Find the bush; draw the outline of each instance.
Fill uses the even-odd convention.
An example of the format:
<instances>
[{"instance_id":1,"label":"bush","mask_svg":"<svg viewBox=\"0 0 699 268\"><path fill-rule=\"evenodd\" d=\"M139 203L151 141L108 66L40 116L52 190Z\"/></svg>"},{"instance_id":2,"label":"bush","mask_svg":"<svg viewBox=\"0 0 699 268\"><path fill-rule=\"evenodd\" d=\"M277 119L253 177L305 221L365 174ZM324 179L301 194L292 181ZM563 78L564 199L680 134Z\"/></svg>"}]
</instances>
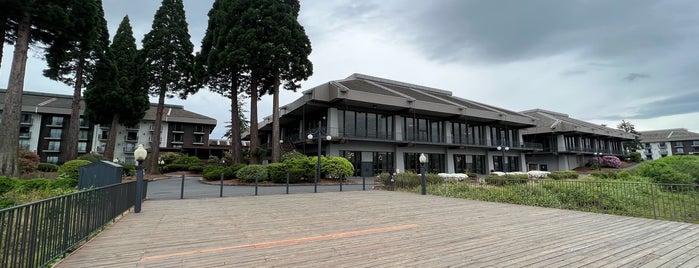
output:
<instances>
[{"instance_id":1,"label":"bush","mask_svg":"<svg viewBox=\"0 0 699 268\"><path fill-rule=\"evenodd\" d=\"M304 159L307 157L301 153L294 150L289 152L284 153L281 157L281 161L284 162L288 161L286 160L291 160Z\"/></svg>"},{"instance_id":2,"label":"bush","mask_svg":"<svg viewBox=\"0 0 699 268\"><path fill-rule=\"evenodd\" d=\"M291 176L290 180L294 179L309 178L314 178L316 170L315 168L317 161L315 157L311 158L306 156L298 157L294 156L294 157L287 158L282 162L286 165L289 170Z\"/></svg>"},{"instance_id":3,"label":"bush","mask_svg":"<svg viewBox=\"0 0 699 268\"><path fill-rule=\"evenodd\" d=\"M40 160L39 156L35 153L24 149L19 149L18 154L19 155L18 162L19 169L21 174L30 174L36 171Z\"/></svg>"},{"instance_id":4,"label":"bush","mask_svg":"<svg viewBox=\"0 0 699 268\"><path fill-rule=\"evenodd\" d=\"M167 152L160 155L159 160L163 160L165 166L171 164L180 157L180 154L172 152Z\"/></svg>"},{"instance_id":5,"label":"bush","mask_svg":"<svg viewBox=\"0 0 699 268\"><path fill-rule=\"evenodd\" d=\"M328 157L327 160L321 163L322 167L322 172L328 175L332 178L338 178L343 175L346 177L353 175L354 171L354 166L346 158L342 157Z\"/></svg>"},{"instance_id":6,"label":"bush","mask_svg":"<svg viewBox=\"0 0 699 268\"><path fill-rule=\"evenodd\" d=\"M189 165L185 164L177 164L173 163L173 164L166 165L162 168L163 170L161 171L165 173L169 172L184 171L188 171L189 167Z\"/></svg>"},{"instance_id":7,"label":"bush","mask_svg":"<svg viewBox=\"0 0 699 268\"><path fill-rule=\"evenodd\" d=\"M550 173L547 177L551 179L558 180L578 179L579 176L578 173L572 170L568 170L564 171L554 171Z\"/></svg>"},{"instance_id":8,"label":"bush","mask_svg":"<svg viewBox=\"0 0 699 268\"><path fill-rule=\"evenodd\" d=\"M516 175L512 174L506 174L502 176L499 176L492 174L485 176L485 180L486 184L498 185L498 186L518 184L526 184L528 181L528 176L525 174L520 174Z\"/></svg>"},{"instance_id":9,"label":"bush","mask_svg":"<svg viewBox=\"0 0 699 268\"><path fill-rule=\"evenodd\" d=\"M286 183L287 169L286 165L283 163L271 163L266 166L270 178L272 182L277 183Z\"/></svg>"},{"instance_id":10,"label":"bush","mask_svg":"<svg viewBox=\"0 0 699 268\"><path fill-rule=\"evenodd\" d=\"M393 181L391 181L391 177L389 173L383 173L379 174L378 179L382 184L387 185L394 185L401 188L411 188L421 186L421 175L413 172L397 173L393 175ZM444 180L436 174L427 173L425 177L426 184L438 184L443 183Z\"/></svg>"},{"instance_id":11,"label":"bush","mask_svg":"<svg viewBox=\"0 0 699 268\"><path fill-rule=\"evenodd\" d=\"M256 178L260 181L268 180L268 173L266 167L262 165L258 165L254 164L255 165L249 165L242 168L236 172L236 177L242 182L254 182Z\"/></svg>"},{"instance_id":12,"label":"bush","mask_svg":"<svg viewBox=\"0 0 699 268\"><path fill-rule=\"evenodd\" d=\"M122 166L122 170L123 176L134 176L136 173L136 166L132 164L123 164Z\"/></svg>"},{"instance_id":13,"label":"bush","mask_svg":"<svg viewBox=\"0 0 699 268\"><path fill-rule=\"evenodd\" d=\"M195 156L189 156L186 154L180 156L172 162L172 164L176 164L188 166L201 164L200 163L202 162Z\"/></svg>"},{"instance_id":14,"label":"bush","mask_svg":"<svg viewBox=\"0 0 699 268\"><path fill-rule=\"evenodd\" d=\"M609 155L605 155L602 159L602 166L605 167L610 167L615 168L617 169L621 167L621 161L618 157Z\"/></svg>"},{"instance_id":15,"label":"bush","mask_svg":"<svg viewBox=\"0 0 699 268\"><path fill-rule=\"evenodd\" d=\"M75 159L77 160L72 160L65 163L59 168L58 172L60 177L67 178L78 179L79 177L79 168L92 162L85 160L79 160Z\"/></svg>"},{"instance_id":16,"label":"bush","mask_svg":"<svg viewBox=\"0 0 699 268\"><path fill-rule=\"evenodd\" d=\"M59 170L59 166L51 163L39 163L38 166L37 170L44 172L56 172Z\"/></svg>"},{"instance_id":17,"label":"bush","mask_svg":"<svg viewBox=\"0 0 699 268\"><path fill-rule=\"evenodd\" d=\"M17 184L18 180L16 179L11 178L7 177L0 177L0 196L1 196L5 193L13 189Z\"/></svg>"},{"instance_id":18,"label":"bush","mask_svg":"<svg viewBox=\"0 0 699 268\"><path fill-rule=\"evenodd\" d=\"M89 154L84 154L77 158L79 160L86 160L92 162L107 161L111 161L111 159L107 159L105 156L97 154L93 154L91 153Z\"/></svg>"},{"instance_id":19,"label":"bush","mask_svg":"<svg viewBox=\"0 0 699 268\"><path fill-rule=\"evenodd\" d=\"M643 157L642 157L641 153L637 152L631 152L629 156L632 162L639 163L643 161Z\"/></svg>"},{"instance_id":20,"label":"bush","mask_svg":"<svg viewBox=\"0 0 699 268\"><path fill-rule=\"evenodd\" d=\"M204 167L199 165L193 165L188 168L189 171L197 174L201 174L203 171Z\"/></svg>"},{"instance_id":21,"label":"bush","mask_svg":"<svg viewBox=\"0 0 699 268\"><path fill-rule=\"evenodd\" d=\"M224 178L225 180L234 179L235 177L235 172L233 172L231 167L226 167L215 165L208 165L203 168L203 178L209 181L221 180L220 179L220 177L223 172Z\"/></svg>"},{"instance_id":22,"label":"bush","mask_svg":"<svg viewBox=\"0 0 699 268\"><path fill-rule=\"evenodd\" d=\"M688 184L695 183L695 180L689 175L685 173L682 173L672 168L672 166L665 161L660 161L663 159L657 160L644 163L633 171L640 176L652 178L654 182L660 183L677 184Z\"/></svg>"}]
</instances>

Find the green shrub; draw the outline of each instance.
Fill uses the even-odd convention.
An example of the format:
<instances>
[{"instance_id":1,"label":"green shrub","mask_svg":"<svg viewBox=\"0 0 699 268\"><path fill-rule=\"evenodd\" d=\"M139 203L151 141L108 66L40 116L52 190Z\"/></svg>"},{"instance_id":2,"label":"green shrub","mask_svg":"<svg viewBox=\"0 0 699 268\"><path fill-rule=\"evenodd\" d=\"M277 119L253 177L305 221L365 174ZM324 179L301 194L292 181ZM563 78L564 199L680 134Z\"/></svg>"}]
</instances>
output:
<instances>
[{"instance_id":1,"label":"green shrub","mask_svg":"<svg viewBox=\"0 0 699 268\"><path fill-rule=\"evenodd\" d=\"M294 157L290 157L286 158L283 162L287 167L289 171L293 173L292 177L298 177L298 179L303 178L314 178L316 170L315 168L316 164L316 158L310 159L312 158L304 156L300 157L294 154Z\"/></svg>"},{"instance_id":2,"label":"green shrub","mask_svg":"<svg viewBox=\"0 0 699 268\"><path fill-rule=\"evenodd\" d=\"M78 185L78 181L77 179L67 178L57 178L59 179L54 179L49 181L48 186L49 189L75 189Z\"/></svg>"},{"instance_id":3,"label":"green shrub","mask_svg":"<svg viewBox=\"0 0 699 268\"><path fill-rule=\"evenodd\" d=\"M132 164L123 164L122 166L122 170L123 176L132 176L136 175L136 166Z\"/></svg>"},{"instance_id":4,"label":"green shrub","mask_svg":"<svg viewBox=\"0 0 699 268\"><path fill-rule=\"evenodd\" d=\"M271 163L266 166L270 178L272 182L277 183L286 183L287 169L286 164L282 163Z\"/></svg>"},{"instance_id":5,"label":"green shrub","mask_svg":"<svg viewBox=\"0 0 699 268\"><path fill-rule=\"evenodd\" d=\"M639 163L643 161L643 157L642 157L641 153L637 152L631 152L629 156L629 157L632 162Z\"/></svg>"},{"instance_id":6,"label":"green shrub","mask_svg":"<svg viewBox=\"0 0 699 268\"><path fill-rule=\"evenodd\" d=\"M548 178L556 180L563 180L578 179L579 176L577 172L572 170L566 170L564 171L554 171L550 173L547 177Z\"/></svg>"},{"instance_id":7,"label":"green shrub","mask_svg":"<svg viewBox=\"0 0 699 268\"><path fill-rule=\"evenodd\" d=\"M24 149L19 149L18 153L19 157L18 160L18 164L19 170L21 174L30 174L36 171L38 167L40 160L39 156L35 153Z\"/></svg>"},{"instance_id":8,"label":"green shrub","mask_svg":"<svg viewBox=\"0 0 699 268\"><path fill-rule=\"evenodd\" d=\"M397 173L393 175L393 180L392 182L389 173L383 173L379 174L378 179L382 184L387 185L393 185L400 188L411 188L421 186L421 175L416 173L410 172L403 173ZM436 174L428 173L425 177L426 184L439 184L443 183L443 179Z\"/></svg>"},{"instance_id":9,"label":"green shrub","mask_svg":"<svg viewBox=\"0 0 699 268\"><path fill-rule=\"evenodd\" d=\"M189 171L197 174L201 174L203 171L204 167L199 165L193 165L188 168Z\"/></svg>"},{"instance_id":10,"label":"green shrub","mask_svg":"<svg viewBox=\"0 0 699 268\"><path fill-rule=\"evenodd\" d=\"M11 178L7 177L0 177L0 196L16 187L18 180L16 179Z\"/></svg>"},{"instance_id":11,"label":"green shrub","mask_svg":"<svg viewBox=\"0 0 699 268\"><path fill-rule=\"evenodd\" d=\"M346 158L342 157L328 157L326 160L322 162L322 172L326 174L332 178L338 178L343 175L346 177L353 175L354 171L354 166Z\"/></svg>"},{"instance_id":12,"label":"green shrub","mask_svg":"<svg viewBox=\"0 0 699 268\"><path fill-rule=\"evenodd\" d=\"M178 164L187 166L196 165L200 164L202 162L195 156L190 156L186 154L182 155L181 155L171 163L174 164Z\"/></svg>"},{"instance_id":13,"label":"green shrub","mask_svg":"<svg viewBox=\"0 0 699 268\"><path fill-rule=\"evenodd\" d=\"M75 159L77 160L72 160L65 163L58 169L59 176L66 178L78 179L79 177L79 168L92 162L85 160L79 160Z\"/></svg>"},{"instance_id":14,"label":"green shrub","mask_svg":"<svg viewBox=\"0 0 699 268\"><path fill-rule=\"evenodd\" d=\"M227 167L216 165L206 165L203 169L203 178L209 181L221 180L220 179L220 175L223 174L225 180L234 179L235 177L235 172L233 172L231 167Z\"/></svg>"},{"instance_id":15,"label":"green shrub","mask_svg":"<svg viewBox=\"0 0 699 268\"><path fill-rule=\"evenodd\" d=\"M102 155L89 153L90 154L84 154L77 158L79 160L86 160L91 162L106 161L111 161L111 159L107 159L106 157Z\"/></svg>"},{"instance_id":16,"label":"green shrub","mask_svg":"<svg viewBox=\"0 0 699 268\"><path fill-rule=\"evenodd\" d=\"M524 174L506 174L502 176L498 176L493 174L490 174L485 177L486 184L501 186L505 185L522 184L526 184L528 181L528 176Z\"/></svg>"},{"instance_id":17,"label":"green shrub","mask_svg":"<svg viewBox=\"0 0 699 268\"><path fill-rule=\"evenodd\" d=\"M39 163L38 166L37 170L39 171L46 172L56 172L59 170L59 166L51 163Z\"/></svg>"},{"instance_id":18,"label":"green shrub","mask_svg":"<svg viewBox=\"0 0 699 268\"><path fill-rule=\"evenodd\" d=\"M266 167L262 165L258 165L254 164L255 165L248 165L240 169L236 173L236 177L242 182L248 182L246 183L254 182L256 178L261 182L268 179L268 173Z\"/></svg>"},{"instance_id":19,"label":"green shrub","mask_svg":"<svg viewBox=\"0 0 699 268\"><path fill-rule=\"evenodd\" d=\"M167 153L162 153L159 158L159 160L163 160L165 166L171 164L180 157L180 154L172 152L165 152Z\"/></svg>"},{"instance_id":20,"label":"green shrub","mask_svg":"<svg viewBox=\"0 0 699 268\"><path fill-rule=\"evenodd\" d=\"M656 183L681 184L688 184L695 183L695 180L686 173L682 173L673 168L668 162L671 161L660 161L664 159L661 159L653 161L645 162L633 171L640 176L648 177L653 179ZM676 165L676 163L672 163Z\"/></svg>"},{"instance_id":21,"label":"green shrub","mask_svg":"<svg viewBox=\"0 0 699 268\"><path fill-rule=\"evenodd\" d=\"M178 164L172 163L174 164L165 165L162 169L164 170L161 172L169 172L184 171L188 171L189 165L187 164Z\"/></svg>"},{"instance_id":22,"label":"green shrub","mask_svg":"<svg viewBox=\"0 0 699 268\"><path fill-rule=\"evenodd\" d=\"M281 157L281 161L284 162L288 161L286 160L304 159L307 157L301 153L297 151L294 150L289 152L284 153Z\"/></svg>"},{"instance_id":23,"label":"green shrub","mask_svg":"<svg viewBox=\"0 0 699 268\"><path fill-rule=\"evenodd\" d=\"M234 175L235 174L241 169L247 166L246 164L240 163L236 163L238 164L233 164L233 165L229 167L231 171Z\"/></svg>"}]
</instances>

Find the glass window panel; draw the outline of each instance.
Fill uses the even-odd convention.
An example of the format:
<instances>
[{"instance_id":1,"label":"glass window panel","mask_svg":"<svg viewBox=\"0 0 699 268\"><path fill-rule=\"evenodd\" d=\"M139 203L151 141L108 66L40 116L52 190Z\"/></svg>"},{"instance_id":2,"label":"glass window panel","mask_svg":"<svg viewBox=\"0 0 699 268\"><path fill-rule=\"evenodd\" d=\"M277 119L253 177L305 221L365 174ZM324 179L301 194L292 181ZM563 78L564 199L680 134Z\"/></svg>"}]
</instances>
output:
<instances>
[{"instance_id":1,"label":"glass window panel","mask_svg":"<svg viewBox=\"0 0 699 268\"><path fill-rule=\"evenodd\" d=\"M345 114L345 121L344 119L345 127L345 135L350 136L350 137L355 136L354 130L356 130L355 123L355 112L351 111L346 111Z\"/></svg>"},{"instance_id":2,"label":"glass window panel","mask_svg":"<svg viewBox=\"0 0 699 268\"><path fill-rule=\"evenodd\" d=\"M346 136L345 134L344 115L344 110L338 110L337 119L338 117L338 128L339 126L338 132L340 136Z\"/></svg>"},{"instance_id":3,"label":"glass window panel","mask_svg":"<svg viewBox=\"0 0 699 268\"><path fill-rule=\"evenodd\" d=\"M415 129L416 127L414 118L403 118L405 119L404 130L405 140L410 141L414 141L415 139Z\"/></svg>"},{"instance_id":4,"label":"glass window panel","mask_svg":"<svg viewBox=\"0 0 699 268\"><path fill-rule=\"evenodd\" d=\"M366 116L366 132L367 137L374 138L376 138L377 134L377 129L376 114L372 113L367 113Z\"/></svg>"},{"instance_id":5,"label":"glass window panel","mask_svg":"<svg viewBox=\"0 0 699 268\"><path fill-rule=\"evenodd\" d=\"M389 137L387 135L387 119L385 115L378 115L378 119L377 126L378 124L377 131L377 137L380 139L389 139Z\"/></svg>"},{"instance_id":6,"label":"glass window panel","mask_svg":"<svg viewBox=\"0 0 699 268\"><path fill-rule=\"evenodd\" d=\"M358 112L356 114L356 124L355 128L356 136L361 137L365 137L367 136L366 117L366 113Z\"/></svg>"},{"instance_id":7,"label":"glass window panel","mask_svg":"<svg viewBox=\"0 0 699 268\"><path fill-rule=\"evenodd\" d=\"M429 141L428 138L428 123L426 119L418 119L418 129L419 133L418 140L421 141Z\"/></svg>"}]
</instances>

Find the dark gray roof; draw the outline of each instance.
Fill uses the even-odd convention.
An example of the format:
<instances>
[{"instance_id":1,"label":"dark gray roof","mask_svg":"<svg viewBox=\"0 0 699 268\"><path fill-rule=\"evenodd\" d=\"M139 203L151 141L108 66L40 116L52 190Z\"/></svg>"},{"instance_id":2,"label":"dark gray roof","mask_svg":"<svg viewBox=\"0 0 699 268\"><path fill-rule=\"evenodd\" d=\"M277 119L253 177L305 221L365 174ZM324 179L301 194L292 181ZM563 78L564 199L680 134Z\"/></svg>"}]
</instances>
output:
<instances>
[{"instance_id":1,"label":"dark gray roof","mask_svg":"<svg viewBox=\"0 0 699 268\"><path fill-rule=\"evenodd\" d=\"M66 95L38 92L24 91L22 97L22 112L29 113L42 113L71 115L72 95ZM171 122L190 123L216 125L216 120L212 118L186 110L180 105L171 105L165 104L163 119L164 122ZM152 103L150 108L146 113L144 120L149 121L154 121L157 105ZM4 109L4 102L6 90L0 88L0 110ZM81 114L83 113L85 105L83 100L81 100Z\"/></svg>"},{"instance_id":2,"label":"dark gray roof","mask_svg":"<svg viewBox=\"0 0 699 268\"><path fill-rule=\"evenodd\" d=\"M675 129L668 129L645 131L639 131L641 140L643 142L655 142L678 141L684 141L699 140L699 133L691 132L684 128L677 128Z\"/></svg>"},{"instance_id":3,"label":"dark gray roof","mask_svg":"<svg viewBox=\"0 0 699 268\"><path fill-rule=\"evenodd\" d=\"M535 118L524 114L480 103L455 96L449 91L417 85L360 74L353 74L347 78L328 82L305 91L303 96L291 103L281 107L281 115L295 111L307 103L311 101L329 103L347 103L351 105L361 105L389 111L413 111L419 114L450 118L460 118L468 120L491 122L521 127L535 126Z\"/></svg>"},{"instance_id":4,"label":"dark gray roof","mask_svg":"<svg viewBox=\"0 0 699 268\"><path fill-rule=\"evenodd\" d=\"M536 127L525 129L522 132L523 135L532 134L555 133L563 133L567 132L574 133L581 133L598 135L626 139L634 139L636 135L612 128L568 117L569 115L541 109L531 110L523 111L522 113L538 118Z\"/></svg>"}]
</instances>

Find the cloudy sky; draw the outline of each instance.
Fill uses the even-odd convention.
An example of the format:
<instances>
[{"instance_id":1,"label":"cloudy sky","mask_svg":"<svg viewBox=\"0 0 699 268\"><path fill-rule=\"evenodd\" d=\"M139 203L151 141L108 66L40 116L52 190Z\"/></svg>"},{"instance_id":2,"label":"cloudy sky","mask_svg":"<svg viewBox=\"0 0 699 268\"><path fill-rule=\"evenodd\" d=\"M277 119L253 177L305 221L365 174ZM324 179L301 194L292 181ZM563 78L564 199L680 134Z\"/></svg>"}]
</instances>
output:
<instances>
[{"instance_id":1,"label":"cloudy sky","mask_svg":"<svg viewBox=\"0 0 699 268\"><path fill-rule=\"evenodd\" d=\"M637 130L669 128L686 128L699 133L699 15L699 3L694 1L598 0L560 0L494 1L441 0L423 1L389 0L301 0L300 22L305 28L314 48L310 58L314 65L314 75L302 84L302 90L333 80L342 79L355 72L452 91L454 95L516 111L539 108L565 113L575 118L614 127L623 119L635 124ZM129 15L139 45L144 34L150 31L154 13L161 3L157 0L103 0L110 31L114 33L123 16ZM204 90L184 101L171 99L167 103L184 105L186 109L216 118L219 123L211 138L222 137L224 121L229 123L228 100ZM43 77L40 71L45 68L41 51L33 50L30 54L24 90L69 94L73 91L66 86ZM192 41L197 51L202 39L213 0L184 0ZM7 84L12 48L5 46L0 73L0 83ZM271 96L263 97L259 117L271 115ZM281 97L282 105L300 97L302 93L284 92Z\"/></svg>"}]
</instances>

